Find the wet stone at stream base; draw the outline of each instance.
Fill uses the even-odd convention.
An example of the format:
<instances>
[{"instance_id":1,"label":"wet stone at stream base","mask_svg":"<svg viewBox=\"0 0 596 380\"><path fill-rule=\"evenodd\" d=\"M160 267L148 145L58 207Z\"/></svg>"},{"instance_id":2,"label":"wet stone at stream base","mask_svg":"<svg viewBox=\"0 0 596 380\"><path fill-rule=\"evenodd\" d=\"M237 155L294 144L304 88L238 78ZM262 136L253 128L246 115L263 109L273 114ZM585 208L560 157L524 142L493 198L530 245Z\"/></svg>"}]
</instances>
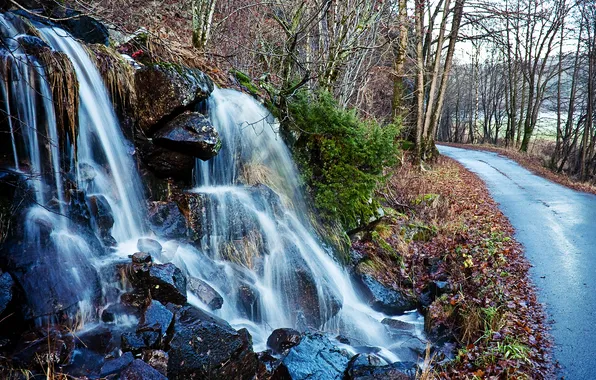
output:
<instances>
[{"instance_id":1,"label":"wet stone at stream base","mask_svg":"<svg viewBox=\"0 0 596 380\"><path fill-rule=\"evenodd\" d=\"M168 376L170 380L200 379L204 378L213 379L252 379L257 370L257 359L252 350L252 339L246 330L236 331L226 322L201 310L186 306L176 310L176 318L173 335L169 345Z\"/></svg>"},{"instance_id":2,"label":"wet stone at stream base","mask_svg":"<svg viewBox=\"0 0 596 380\"><path fill-rule=\"evenodd\" d=\"M188 282L188 290L194 294L205 304L212 310L216 310L222 307L224 301L221 295L206 282L197 278L189 277Z\"/></svg>"}]
</instances>

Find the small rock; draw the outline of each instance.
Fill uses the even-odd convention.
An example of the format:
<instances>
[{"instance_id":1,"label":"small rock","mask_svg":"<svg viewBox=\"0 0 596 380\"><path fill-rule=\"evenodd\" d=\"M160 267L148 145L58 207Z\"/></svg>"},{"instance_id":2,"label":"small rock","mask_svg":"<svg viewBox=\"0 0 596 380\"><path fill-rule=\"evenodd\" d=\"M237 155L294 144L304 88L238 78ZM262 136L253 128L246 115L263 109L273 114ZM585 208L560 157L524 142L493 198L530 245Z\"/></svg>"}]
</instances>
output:
<instances>
[{"instance_id":1,"label":"small rock","mask_svg":"<svg viewBox=\"0 0 596 380\"><path fill-rule=\"evenodd\" d=\"M221 295L207 283L197 278L190 277L188 281L188 289L200 299L204 303L212 310L216 310L221 308L223 304L223 299Z\"/></svg>"},{"instance_id":2,"label":"small rock","mask_svg":"<svg viewBox=\"0 0 596 380\"><path fill-rule=\"evenodd\" d=\"M145 264L150 263L152 262L152 258L150 254L145 252L136 252L136 253L132 255L132 262L136 264Z\"/></svg>"},{"instance_id":3,"label":"small rock","mask_svg":"<svg viewBox=\"0 0 596 380\"><path fill-rule=\"evenodd\" d=\"M288 349L295 346L299 344L302 338L301 333L293 329L287 328L281 328L273 331L269 337L267 341L267 346L271 348L273 352L278 354L282 353Z\"/></svg>"}]
</instances>

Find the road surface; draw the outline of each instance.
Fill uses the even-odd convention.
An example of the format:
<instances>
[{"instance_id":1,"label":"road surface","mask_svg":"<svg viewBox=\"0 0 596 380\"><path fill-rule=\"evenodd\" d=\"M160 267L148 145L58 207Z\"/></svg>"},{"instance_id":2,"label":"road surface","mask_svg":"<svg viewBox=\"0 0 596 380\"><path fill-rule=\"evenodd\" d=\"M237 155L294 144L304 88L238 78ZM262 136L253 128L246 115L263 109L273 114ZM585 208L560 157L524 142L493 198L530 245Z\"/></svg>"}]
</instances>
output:
<instances>
[{"instance_id":1,"label":"road surface","mask_svg":"<svg viewBox=\"0 0 596 380\"><path fill-rule=\"evenodd\" d=\"M556 378L563 377L567 380L584 379L596 379L596 196L576 191L554 183L533 174L513 161L491 152L468 150L439 145L439 152L458 161L485 181L492 196L499 204L502 211L509 219L516 231L516 239L524 245L526 256L533 266L530 272L532 280L537 285L539 302L545 303L549 319L553 320L552 333L555 342L554 357L562 366Z\"/></svg>"}]
</instances>

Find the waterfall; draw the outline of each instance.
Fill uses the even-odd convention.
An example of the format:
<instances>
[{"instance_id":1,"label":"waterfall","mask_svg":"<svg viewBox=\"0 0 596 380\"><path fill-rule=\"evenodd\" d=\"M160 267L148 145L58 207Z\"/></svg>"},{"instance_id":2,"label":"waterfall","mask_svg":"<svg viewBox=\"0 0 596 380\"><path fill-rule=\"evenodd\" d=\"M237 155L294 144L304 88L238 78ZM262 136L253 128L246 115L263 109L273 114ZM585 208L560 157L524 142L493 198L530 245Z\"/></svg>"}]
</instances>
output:
<instances>
[{"instance_id":1,"label":"waterfall","mask_svg":"<svg viewBox=\"0 0 596 380\"><path fill-rule=\"evenodd\" d=\"M102 269L116 262L128 262L128 256L136 251L137 238L147 236L160 241L164 251L155 261L171 261L189 277L203 280L220 293L224 301L222 309L213 311L189 291L189 302L221 317L237 328L246 327L254 338L255 350L265 350L267 338L274 328L291 327L304 331L311 327L348 338L353 346L376 346L388 363L398 361L396 340L388 336L386 326L380 322L387 316L370 308L360 297L347 271L333 258L333 252L322 244L310 220L300 186L299 174L288 149L279 136L279 124L261 104L249 96L233 90L215 89L207 101L207 115L222 137L223 147L218 156L206 162L196 161L194 187L185 194L196 204L202 230L196 245L155 237L143 222L146 208L141 179L132 156L133 148L124 137L102 78L83 45L59 28L36 24L39 33L54 51L65 53L73 64L79 84L79 113L76 157L67 157L75 153L61 152L52 92L42 66L11 41L24 32L5 15L0 15L0 28L12 52L2 56L3 80L0 84L13 150L14 170L30 177L36 201L27 211L25 221L25 254L38 254L42 262L27 275L40 278L24 290L33 309L52 315L55 305L46 305L47 299L57 299L81 322L97 322L97 309L117 300L105 296L105 281L101 277ZM70 218L67 207L77 195L87 202L94 197L105 199L115 220L110 233L118 246L108 249ZM421 333L421 317L415 312L394 318L416 325L419 337ZM69 173L61 172L64 161L70 164ZM353 353L359 349L346 346Z\"/></svg>"},{"instance_id":2,"label":"waterfall","mask_svg":"<svg viewBox=\"0 0 596 380\"><path fill-rule=\"evenodd\" d=\"M190 273L203 278L224 294L232 295L219 313L224 319L237 322L237 327L248 327L257 346L263 343L272 329L280 327L292 327L303 330L309 326L347 337L360 345L390 347L397 342L388 339L385 327L379 322L387 316L373 310L361 300L351 281L348 273L333 257L333 252L323 247L309 221L299 183L299 175L288 149L279 135L279 124L263 106L250 96L233 90L215 89L208 101L207 112L212 123L222 136L223 146L219 154L208 162L197 161L193 193L198 195L205 206L201 225L210 225L210 230L202 236L201 244L202 254L225 265L228 275L223 282L202 275L199 268L206 259L184 263ZM225 287L239 288L239 279L259 292L255 315L249 315L250 322L242 318L247 313L237 306L233 299L237 295ZM310 310L303 297L316 296L316 310ZM241 240L240 258L227 251ZM386 349L383 354L390 361L397 361L396 356ZM414 323L417 318L415 314L399 317ZM312 284L317 294L306 294ZM302 315L297 311L311 312L316 315Z\"/></svg>"},{"instance_id":3,"label":"waterfall","mask_svg":"<svg viewBox=\"0 0 596 380\"><path fill-rule=\"evenodd\" d=\"M66 53L73 63L79 84L80 103L79 112L79 123L77 147L77 176L79 188L85 189L88 194L96 193L106 196L114 214L115 223L113 229L113 237L119 242L141 235L144 229L141 222L144 208L143 193L141 182L115 113L106 88L97 69L82 45L66 32L57 28L42 26L37 28L53 49ZM93 180L88 183L89 170L92 171Z\"/></svg>"}]
</instances>

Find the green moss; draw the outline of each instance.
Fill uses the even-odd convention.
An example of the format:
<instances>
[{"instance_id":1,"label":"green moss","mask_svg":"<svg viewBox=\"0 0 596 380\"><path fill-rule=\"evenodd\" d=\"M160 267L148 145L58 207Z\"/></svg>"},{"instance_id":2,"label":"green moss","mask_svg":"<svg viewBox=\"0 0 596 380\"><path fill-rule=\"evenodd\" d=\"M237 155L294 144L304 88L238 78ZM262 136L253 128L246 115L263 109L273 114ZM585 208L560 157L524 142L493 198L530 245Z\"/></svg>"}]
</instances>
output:
<instances>
[{"instance_id":1,"label":"green moss","mask_svg":"<svg viewBox=\"0 0 596 380\"><path fill-rule=\"evenodd\" d=\"M248 90L251 94L255 96L259 94L259 90L257 86L253 83L252 79L246 74L238 70L231 70L231 74L237 79L240 84Z\"/></svg>"},{"instance_id":2,"label":"green moss","mask_svg":"<svg viewBox=\"0 0 596 380\"><path fill-rule=\"evenodd\" d=\"M383 126L374 121L364 121L359 119L355 111L341 109L330 94L324 92L313 95L301 90L288 104L289 127L298 137L294 146L296 160L301 169L305 182L309 187L317 208L324 218L340 220L343 226L348 230L368 223L371 218L375 218L380 205L374 197L374 189L386 180L383 169L396 163L398 151L396 140L400 128L394 124Z\"/></svg>"}]
</instances>

